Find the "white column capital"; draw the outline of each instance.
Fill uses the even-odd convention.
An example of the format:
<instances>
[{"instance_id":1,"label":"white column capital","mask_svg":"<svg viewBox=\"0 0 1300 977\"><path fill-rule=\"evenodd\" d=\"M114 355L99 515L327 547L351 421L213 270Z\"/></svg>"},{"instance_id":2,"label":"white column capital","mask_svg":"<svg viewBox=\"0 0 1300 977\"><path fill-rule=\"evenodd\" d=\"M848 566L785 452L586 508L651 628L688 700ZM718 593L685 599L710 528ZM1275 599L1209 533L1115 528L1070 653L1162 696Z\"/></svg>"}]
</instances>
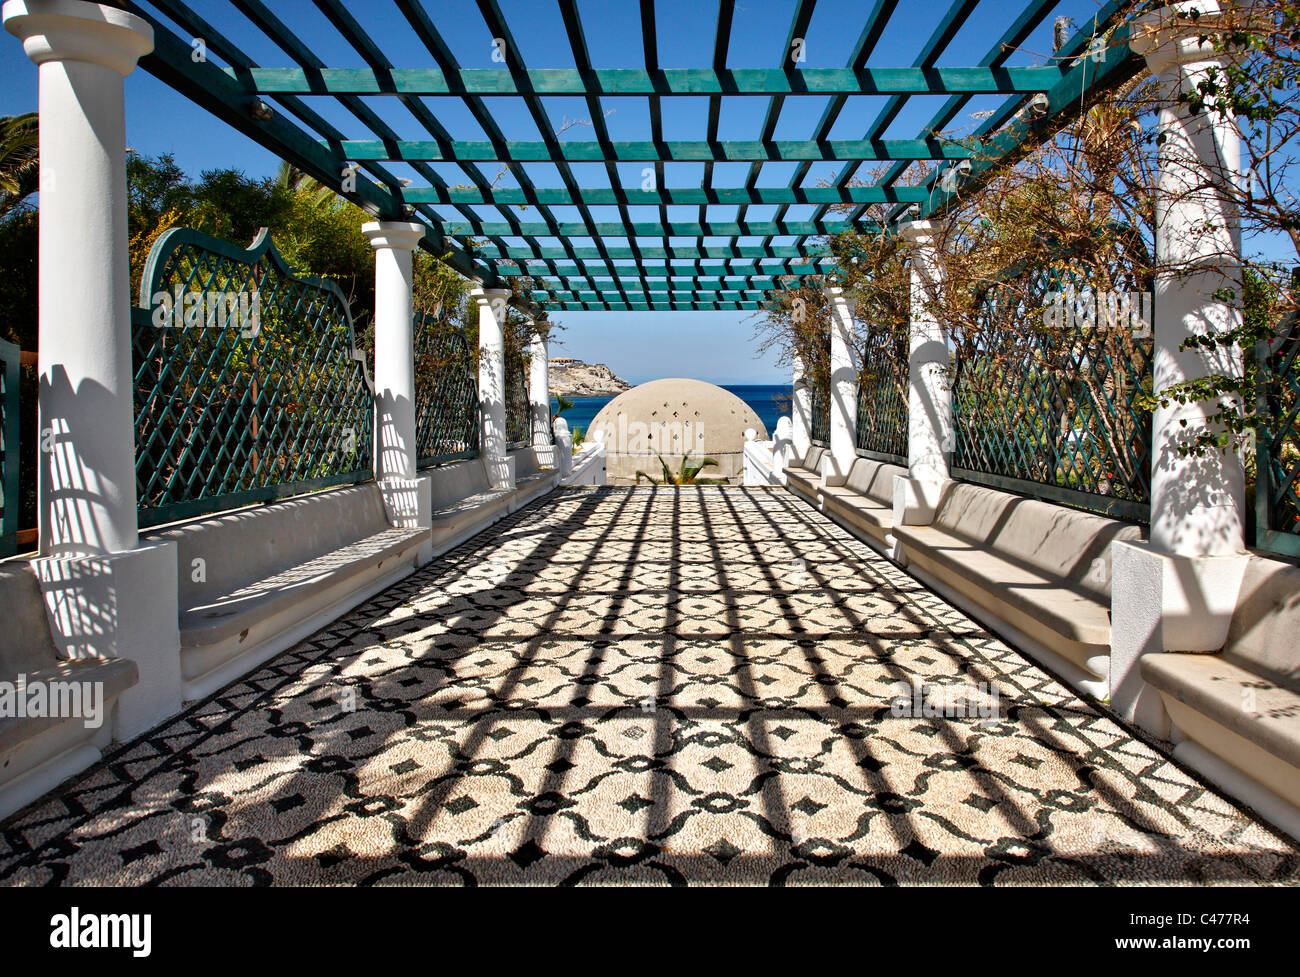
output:
<instances>
[{"instance_id":1,"label":"white column capital","mask_svg":"<svg viewBox=\"0 0 1300 977\"><path fill-rule=\"evenodd\" d=\"M364 223L360 229L375 250L387 249L402 251L412 251L416 248L426 232L425 224L416 222L378 221Z\"/></svg>"},{"instance_id":2,"label":"white column capital","mask_svg":"<svg viewBox=\"0 0 1300 977\"><path fill-rule=\"evenodd\" d=\"M511 295L511 290L507 288L488 288L481 286L473 286L469 293L481 307L497 307L498 300L502 303L507 302Z\"/></svg>"},{"instance_id":3,"label":"white column capital","mask_svg":"<svg viewBox=\"0 0 1300 977\"><path fill-rule=\"evenodd\" d=\"M133 71L139 58L154 50L153 28L143 18L123 10L82 0L7 0L0 11L5 29L22 41L26 55L38 65L58 61L79 61L110 68L124 77Z\"/></svg>"},{"instance_id":4,"label":"white column capital","mask_svg":"<svg viewBox=\"0 0 1300 977\"><path fill-rule=\"evenodd\" d=\"M1133 20L1129 45L1133 51L1144 58L1150 71L1157 75L1179 65L1223 60L1223 53L1217 50L1214 28L1223 15L1218 0L1183 0L1170 6L1148 11Z\"/></svg>"},{"instance_id":5,"label":"white column capital","mask_svg":"<svg viewBox=\"0 0 1300 977\"><path fill-rule=\"evenodd\" d=\"M823 289L823 294L833 308L840 307L846 308L851 314L856 305L856 299L848 290L841 285L825 285Z\"/></svg>"},{"instance_id":6,"label":"white column capital","mask_svg":"<svg viewBox=\"0 0 1300 977\"><path fill-rule=\"evenodd\" d=\"M918 248L927 249L935 247L937 237L941 229L941 223L937 221L923 220L913 220L897 224L899 237L906 242Z\"/></svg>"}]
</instances>

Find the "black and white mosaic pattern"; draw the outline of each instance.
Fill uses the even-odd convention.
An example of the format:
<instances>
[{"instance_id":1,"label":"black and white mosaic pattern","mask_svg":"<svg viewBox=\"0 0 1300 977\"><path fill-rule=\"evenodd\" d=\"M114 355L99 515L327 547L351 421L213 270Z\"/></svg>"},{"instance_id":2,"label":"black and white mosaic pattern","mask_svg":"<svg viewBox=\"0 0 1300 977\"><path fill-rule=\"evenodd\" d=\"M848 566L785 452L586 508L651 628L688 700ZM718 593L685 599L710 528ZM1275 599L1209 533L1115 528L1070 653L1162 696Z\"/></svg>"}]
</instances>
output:
<instances>
[{"instance_id":1,"label":"black and white mosaic pattern","mask_svg":"<svg viewBox=\"0 0 1300 977\"><path fill-rule=\"evenodd\" d=\"M74 783L0 824L0 884L642 884L1295 882L1298 851L803 503L780 491L684 488L560 491L502 522L140 741L122 748ZM894 705L899 682L923 687L907 715ZM946 699L966 715L926 715Z\"/></svg>"}]
</instances>

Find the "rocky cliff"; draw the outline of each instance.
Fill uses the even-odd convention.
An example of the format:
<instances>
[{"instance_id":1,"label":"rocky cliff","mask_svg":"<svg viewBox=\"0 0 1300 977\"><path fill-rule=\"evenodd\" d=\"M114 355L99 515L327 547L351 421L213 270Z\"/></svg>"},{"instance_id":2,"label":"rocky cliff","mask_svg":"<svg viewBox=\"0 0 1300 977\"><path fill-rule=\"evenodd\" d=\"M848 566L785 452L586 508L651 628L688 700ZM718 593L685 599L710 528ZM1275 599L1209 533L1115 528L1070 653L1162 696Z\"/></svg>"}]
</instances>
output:
<instances>
[{"instance_id":1,"label":"rocky cliff","mask_svg":"<svg viewBox=\"0 0 1300 977\"><path fill-rule=\"evenodd\" d=\"M629 389L631 385L616 375L604 364L588 364L571 358L552 358L549 365L549 382L551 395L564 394L568 396L592 396L615 395Z\"/></svg>"}]
</instances>

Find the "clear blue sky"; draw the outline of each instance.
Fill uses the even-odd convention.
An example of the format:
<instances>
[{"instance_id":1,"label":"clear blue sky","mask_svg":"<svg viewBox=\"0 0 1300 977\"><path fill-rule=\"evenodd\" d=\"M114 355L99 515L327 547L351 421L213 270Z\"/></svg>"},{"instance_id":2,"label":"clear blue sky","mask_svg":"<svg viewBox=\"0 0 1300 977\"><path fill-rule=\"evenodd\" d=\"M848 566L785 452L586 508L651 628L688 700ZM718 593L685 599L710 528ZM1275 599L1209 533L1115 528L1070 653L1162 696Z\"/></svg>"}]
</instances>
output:
<instances>
[{"instance_id":1,"label":"clear blue sky","mask_svg":"<svg viewBox=\"0 0 1300 977\"><path fill-rule=\"evenodd\" d=\"M633 383L664 376L687 376L725 383L788 383L788 370L755 351L753 312L561 312L553 316L565 326L557 353L605 363ZM235 167L255 177L274 173L279 159L138 69L126 81L128 145L147 155L171 152L191 176L207 168ZM656 9L661 64L666 67L703 67L711 64L717 0L659 0ZM781 64L795 0L739 0L727 64L732 67L769 67ZM636 0L579 0L589 51L595 67L642 67L640 20ZM529 67L573 67L573 59L555 0L499 0ZM862 0L819 0L805 41L806 67L843 67L873 3ZM426 0L425 8L463 67L494 68L491 36L472 0ZM878 46L871 64L886 67L910 65L951 0L903 0ZM401 15L387 0L348 0L347 7L397 67L436 66ZM325 63L335 67L363 67L365 63L308 0L274 0L269 5ZM940 66L976 64L1023 6L1026 0L983 0L939 61ZM292 60L223 0L198 0L189 5L264 67L293 66ZM36 108L36 70L13 37L0 36L0 114L18 114ZM675 98L664 102L664 131L667 139L705 139L707 98ZM718 136L723 139L756 139L767 104L766 99L724 98ZM605 99L606 121L612 140L649 138L647 98ZM1010 63L1033 64L1048 54L1053 16L1064 13L1083 25L1100 6L1093 0L1063 0ZM775 131L778 139L810 138L826 102L822 97L788 98ZM864 96L851 98L830 134L832 139L861 138L885 99ZM536 140L540 134L519 99L489 99L492 113L509 139ZM425 100L455 139L483 140L482 130L458 99ZM915 97L883 135L890 138L912 138L942 104L942 96ZM395 98L367 98L367 104L405 138L427 138L427 133ZM360 122L334 100L317 98L310 106L352 138L370 138ZM588 120L592 115L582 99L550 98L543 101L555 130L571 119ZM700 164L667 164L668 186L700 186ZM582 186L609 186L603 165L575 164L573 174ZM749 164L719 164L713 172L716 186L742 183ZM758 185L784 185L793 173L791 164L765 164ZM528 163L528 174L538 187L562 185L553 165ZM957 129L974 128L969 114L991 108L1000 100L977 96L952 125ZM432 165L451 184L470 182L458 164ZM821 164L804 179L805 187L838 174L837 164ZM621 164L620 179L639 185L642 163ZM388 169L420 186L428 182L402 163ZM698 209L669 207L669 220L695 220ZM709 207L709 220L734 220L735 207ZM565 139L592 139L591 128L580 124L563 133ZM575 208L552 208L559 221L580 220ZM615 208L591 208L596 220L616 220ZM776 208L752 207L750 219L768 219ZM494 207L474 208L486 220L500 220ZM806 219L809 208L790 208L788 219ZM482 164L488 180L498 175L493 164ZM443 215L454 222L458 214L449 208Z\"/></svg>"}]
</instances>

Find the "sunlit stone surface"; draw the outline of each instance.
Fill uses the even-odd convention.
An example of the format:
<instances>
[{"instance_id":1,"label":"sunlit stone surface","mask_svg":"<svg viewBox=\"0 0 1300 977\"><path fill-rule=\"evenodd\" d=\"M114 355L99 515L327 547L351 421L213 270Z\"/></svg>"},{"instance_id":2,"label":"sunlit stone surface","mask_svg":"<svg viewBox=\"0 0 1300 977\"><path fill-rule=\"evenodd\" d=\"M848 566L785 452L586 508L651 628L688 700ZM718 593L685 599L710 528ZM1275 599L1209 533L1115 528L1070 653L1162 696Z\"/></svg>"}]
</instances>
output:
<instances>
[{"instance_id":1,"label":"sunlit stone surface","mask_svg":"<svg viewBox=\"0 0 1300 977\"><path fill-rule=\"evenodd\" d=\"M0 883L673 883L1102 883L1294 880L1300 865L1293 848L791 495L761 489L610 489L556 492L439 559L259 670L99 765L64 791L0 824Z\"/></svg>"}]
</instances>

